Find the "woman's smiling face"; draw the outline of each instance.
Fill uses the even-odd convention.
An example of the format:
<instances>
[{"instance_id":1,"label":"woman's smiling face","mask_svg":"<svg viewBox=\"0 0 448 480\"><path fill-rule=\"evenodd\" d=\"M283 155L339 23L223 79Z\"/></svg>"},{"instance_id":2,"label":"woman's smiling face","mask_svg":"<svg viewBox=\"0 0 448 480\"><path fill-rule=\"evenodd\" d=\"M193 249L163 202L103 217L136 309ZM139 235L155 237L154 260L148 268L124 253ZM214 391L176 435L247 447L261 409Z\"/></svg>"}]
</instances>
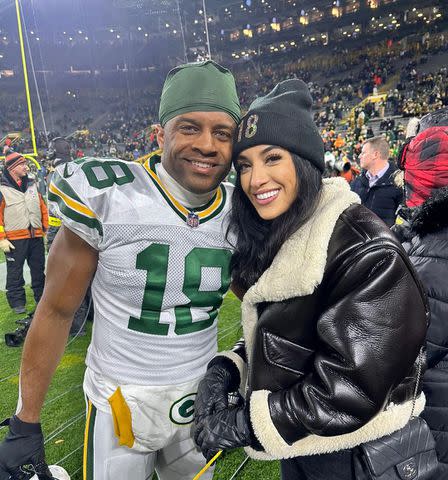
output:
<instances>
[{"instance_id":1,"label":"woman's smiling face","mask_svg":"<svg viewBox=\"0 0 448 480\"><path fill-rule=\"evenodd\" d=\"M237 167L239 172L242 189L249 199L260 217L265 220L273 220L286 212L297 198L298 190L298 181L295 166L291 154L283 148L271 145L258 145L242 151L237 158Z\"/></svg>"}]
</instances>

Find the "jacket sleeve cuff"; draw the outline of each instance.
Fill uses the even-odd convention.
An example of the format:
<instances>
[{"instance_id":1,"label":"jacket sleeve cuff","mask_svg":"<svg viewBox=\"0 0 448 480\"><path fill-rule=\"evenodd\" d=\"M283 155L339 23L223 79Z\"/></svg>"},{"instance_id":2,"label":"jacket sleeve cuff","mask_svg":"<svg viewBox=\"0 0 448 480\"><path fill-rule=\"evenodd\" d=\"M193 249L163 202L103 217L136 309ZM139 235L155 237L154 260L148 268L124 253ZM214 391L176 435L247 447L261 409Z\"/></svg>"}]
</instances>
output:
<instances>
[{"instance_id":1,"label":"jacket sleeve cuff","mask_svg":"<svg viewBox=\"0 0 448 480\"><path fill-rule=\"evenodd\" d=\"M242 358L242 357L233 351L227 351L219 352L217 356L213 358L209 365L210 367L214 361L222 357L229 359L235 365L239 372L240 376L240 383L239 388L244 389L246 384L247 374L247 366L246 362Z\"/></svg>"},{"instance_id":2,"label":"jacket sleeve cuff","mask_svg":"<svg viewBox=\"0 0 448 480\"><path fill-rule=\"evenodd\" d=\"M250 398L250 417L254 434L266 452L276 458L283 458L284 452L290 449L291 444L287 443L280 433L276 424L286 413L275 408L275 400L273 403L274 408L271 408L271 395L277 395L265 390L253 391ZM303 427L297 426L297 440L310 435Z\"/></svg>"}]
</instances>

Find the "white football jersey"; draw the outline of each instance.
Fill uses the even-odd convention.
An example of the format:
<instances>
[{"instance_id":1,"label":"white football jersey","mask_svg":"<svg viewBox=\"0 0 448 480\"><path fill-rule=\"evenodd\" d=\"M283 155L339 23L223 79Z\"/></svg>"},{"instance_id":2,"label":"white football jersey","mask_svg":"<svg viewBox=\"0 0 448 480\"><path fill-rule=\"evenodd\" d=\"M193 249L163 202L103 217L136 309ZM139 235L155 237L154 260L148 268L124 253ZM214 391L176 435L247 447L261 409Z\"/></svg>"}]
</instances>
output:
<instances>
[{"instance_id":1,"label":"white football jersey","mask_svg":"<svg viewBox=\"0 0 448 480\"><path fill-rule=\"evenodd\" d=\"M92 339L86 359L87 366L95 372L122 385L172 385L189 381L204 373L207 364L217 351L217 320L218 310L230 283L230 261L233 249L226 239L227 220L233 186L223 183L209 203L191 213L173 198L161 182L156 173L159 157L152 157L144 165L113 159L86 158L57 167L49 190L49 198L66 226L99 251L98 267L92 283L92 293L95 313Z\"/></svg>"}]
</instances>

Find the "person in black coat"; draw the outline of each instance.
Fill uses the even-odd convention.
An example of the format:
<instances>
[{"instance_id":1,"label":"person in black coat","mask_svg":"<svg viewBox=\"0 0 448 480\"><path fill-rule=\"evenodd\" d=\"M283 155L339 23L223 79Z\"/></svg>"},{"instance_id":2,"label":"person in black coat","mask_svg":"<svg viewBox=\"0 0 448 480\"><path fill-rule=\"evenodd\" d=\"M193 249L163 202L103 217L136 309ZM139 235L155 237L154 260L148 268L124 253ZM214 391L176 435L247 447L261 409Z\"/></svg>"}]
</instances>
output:
<instances>
[{"instance_id":1,"label":"person in black coat","mask_svg":"<svg viewBox=\"0 0 448 480\"><path fill-rule=\"evenodd\" d=\"M403 198L402 190L395 185L393 180L393 176L396 169L392 164L388 162L389 154L389 145L384 137L374 137L365 141L363 145L360 157L360 165L364 172L354 180L351 185L351 190L358 194L361 199L362 204L368 208L384 221L390 228L395 223L396 211Z\"/></svg>"},{"instance_id":2,"label":"person in black coat","mask_svg":"<svg viewBox=\"0 0 448 480\"><path fill-rule=\"evenodd\" d=\"M67 139L62 137L55 137L50 143L46 158L52 160L53 168L72 161L71 154L71 146ZM86 333L86 321L90 312L93 311L91 299L90 286L81 304L74 316L73 322L70 331L70 336L84 336ZM61 218L59 214L55 209L53 205L49 205L49 227L47 235L47 248L50 249L55 238L62 224ZM49 186L54 173L50 173L47 182Z\"/></svg>"},{"instance_id":3,"label":"person in black coat","mask_svg":"<svg viewBox=\"0 0 448 480\"><path fill-rule=\"evenodd\" d=\"M423 378L423 388L427 401L422 417L426 420L431 429L436 442L436 448L440 464L438 479L448 479L448 284L447 279L448 261L448 108L422 117L420 124L420 132L412 139L400 160L401 167L405 169L406 205L409 209L406 222L393 230L399 237L426 289L430 304L431 320L427 335L427 358L428 368Z\"/></svg>"},{"instance_id":4,"label":"person in black coat","mask_svg":"<svg viewBox=\"0 0 448 480\"><path fill-rule=\"evenodd\" d=\"M431 429L436 442L436 447L440 464L440 479L448 478L448 284L446 280L448 268L448 186L439 190L423 204L415 210L411 219L407 237L414 236L404 241L403 245L416 269L427 290L430 304L431 320L427 336L427 356L428 368L423 378L423 388L427 401L422 417L426 420Z\"/></svg>"}]
</instances>

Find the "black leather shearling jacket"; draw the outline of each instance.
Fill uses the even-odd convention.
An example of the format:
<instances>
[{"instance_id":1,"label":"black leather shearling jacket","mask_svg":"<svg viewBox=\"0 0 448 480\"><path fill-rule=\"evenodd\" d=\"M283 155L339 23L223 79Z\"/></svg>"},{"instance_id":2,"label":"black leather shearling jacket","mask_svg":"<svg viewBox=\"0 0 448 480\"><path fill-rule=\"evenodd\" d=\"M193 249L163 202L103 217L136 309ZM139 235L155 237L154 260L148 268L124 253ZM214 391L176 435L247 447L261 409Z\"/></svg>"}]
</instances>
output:
<instances>
[{"instance_id":1,"label":"black leather shearling jacket","mask_svg":"<svg viewBox=\"0 0 448 480\"><path fill-rule=\"evenodd\" d=\"M242 307L244 340L236 345L233 351L220 353L234 361L240 371L243 387L250 405L250 417L255 434L265 451L247 450L252 457L262 459L283 458L342 450L388 434L404 426L411 413L416 380L416 359L425 337L428 314L425 295L405 252L388 228L372 213L364 207L341 179L325 180L319 205L312 219L285 243L270 267L244 297ZM425 399L419 396L414 413L422 411Z\"/></svg>"}]
</instances>

